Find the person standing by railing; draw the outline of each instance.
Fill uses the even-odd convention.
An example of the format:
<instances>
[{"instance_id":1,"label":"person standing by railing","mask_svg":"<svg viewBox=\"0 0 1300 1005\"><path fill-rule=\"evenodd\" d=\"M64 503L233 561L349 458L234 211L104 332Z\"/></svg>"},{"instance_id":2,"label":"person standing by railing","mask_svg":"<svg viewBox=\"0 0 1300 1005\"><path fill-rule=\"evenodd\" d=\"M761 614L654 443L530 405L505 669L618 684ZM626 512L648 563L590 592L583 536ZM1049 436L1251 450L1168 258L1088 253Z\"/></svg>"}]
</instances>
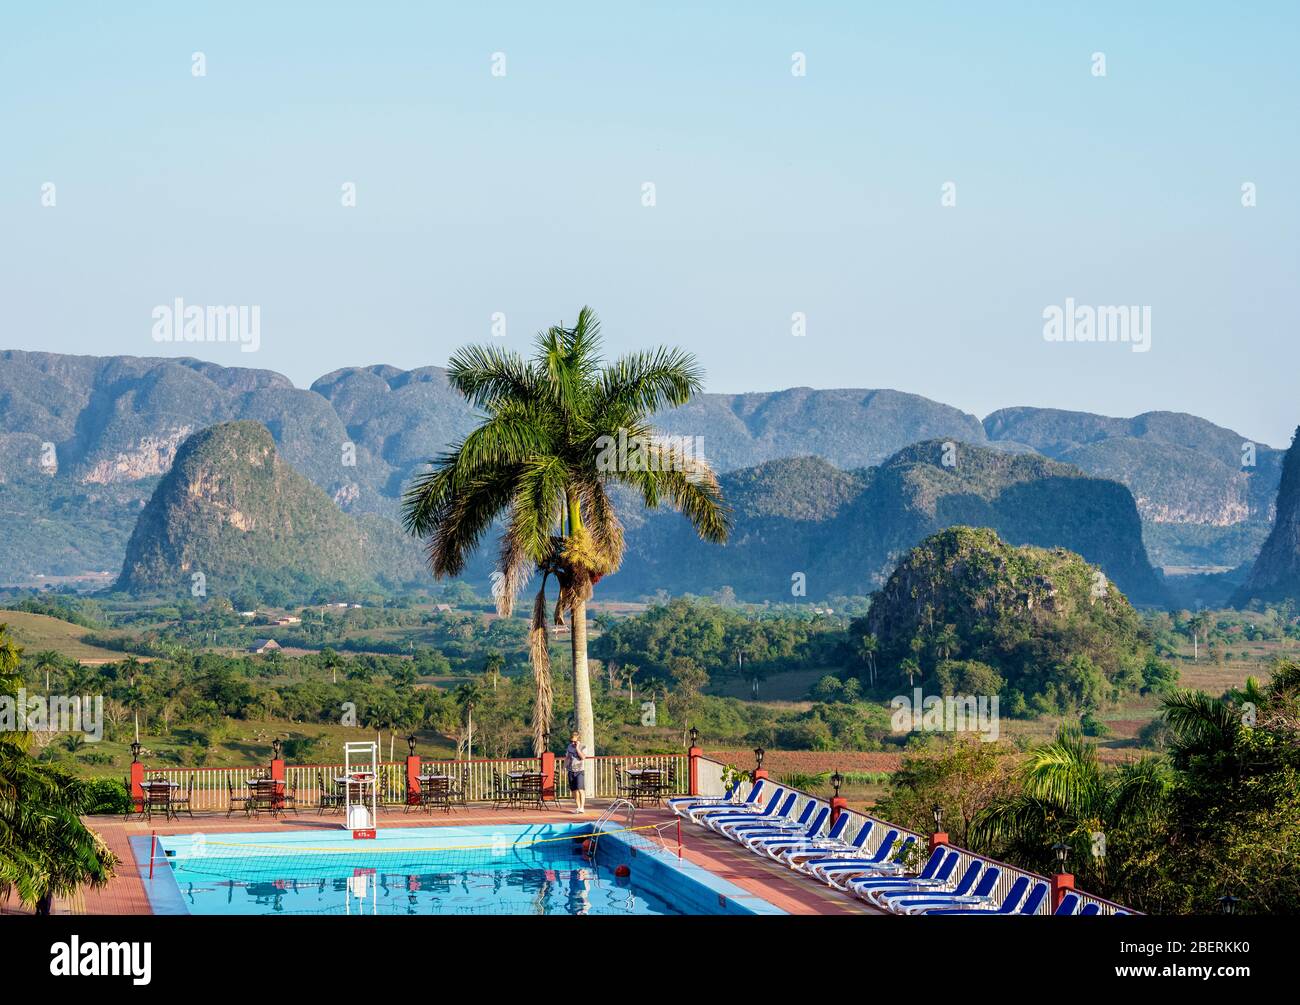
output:
<instances>
[{"instance_id":1,"label":"person standing by railing","mask_svg":"<svg viewBox=\"0 0 1300 1005\"><path fill-rule=\"evenodd\" d=\"M581 742L579 733L574 730L565 753L565 767L567 772L569 788L574 797L576 804L575 814L585 815L585 768L586 750Z\"/></svg>"}]
</instances>

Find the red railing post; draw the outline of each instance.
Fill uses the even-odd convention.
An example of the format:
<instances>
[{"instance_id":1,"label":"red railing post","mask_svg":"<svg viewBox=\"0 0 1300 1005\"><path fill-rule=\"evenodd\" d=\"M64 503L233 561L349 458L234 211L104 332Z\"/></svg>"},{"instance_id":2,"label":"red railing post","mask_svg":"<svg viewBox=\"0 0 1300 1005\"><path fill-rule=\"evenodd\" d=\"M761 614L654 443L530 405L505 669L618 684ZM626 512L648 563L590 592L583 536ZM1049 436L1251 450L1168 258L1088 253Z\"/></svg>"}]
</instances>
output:
<instances>
[{"instance_id":1,"label":"red railing post","mask_svg":"<svg viewBox=\"0 0 1300 1005\"><path fill-rule=\"evenodd\" d=\"M421 759L419 755L412 753L406 759L405 784L407 805L415 805L419 803L421 787L419 779L421 772Z\"/></svg>"},{"instance_id":2,"label":"red railing post","mask_svg":"<svg viewBox=\"0 0 1300 1005\"><path fill-rule=\"evenodd\" d=\"M1051 881L1051 895L1052 911L1056 910L1067 893L1073 891L1075 880L1073 874L1059 873L1052 876Z\"/></svg>"},{"instance_id":3,"label":"red railing post","mask_svg":"<svg viewBox=\"0 0 1300 1005\"><path fill-rule=\"evenodd\" d=\"M144 765L137 761L133 761L130 766L130 795L133 801L135 812L142 812L143 808L144 794L142 783L145 776Z\"/></svg>"},{"instance_id":4,"label":"red railing post","mask_svg":"<svg viewBox=\"0 0 1300 1005\"><path fill-rule=\"evenodd\" d=\"M542 799L555 801L555 754L548 749L543 751L540 758L540 770L542 777Z\"/></svg>"},{"instance_id":5,"label":"red railing post","mask_svg":"<svg viewBox=\"0 0 1300 1005\"><path fill-rule=\"evenodd\" d=\"M688 759L689 795L696 796L700 795L699 786L699 761L703 754L702 749L693 745L688 750Z\"/></svg>"}]
</instances>

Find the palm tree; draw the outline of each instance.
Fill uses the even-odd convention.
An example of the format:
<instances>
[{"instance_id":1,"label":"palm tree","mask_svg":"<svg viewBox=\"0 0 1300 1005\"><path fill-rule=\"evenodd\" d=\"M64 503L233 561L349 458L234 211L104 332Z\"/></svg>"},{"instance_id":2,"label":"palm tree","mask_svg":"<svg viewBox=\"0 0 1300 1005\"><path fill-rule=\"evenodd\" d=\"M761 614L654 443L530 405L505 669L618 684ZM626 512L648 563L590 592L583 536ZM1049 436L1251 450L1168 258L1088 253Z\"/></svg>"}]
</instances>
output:
<instances>
[{"instance_id":1,"label":"palm tree","mask_svg":"<svg viewBox=\"0 0 1300 1005\"><path fill-rule=\"evenodd\" d=\"M1152 818L1170 789L1171 782L1166 765L1158 758L1149 756L1108 771L1099 761L1095 745L1089 744L1077 729L1062 727L1054 741L1032 751L1019 772L1020 792L1009 799L993 803L974 817L969 833L973 848L999 854L1030 868L1049 869L1052 865L1052 846L1059 842L1069 845L1074 869L1088 881L1104 885L1104 862L1094 857L1094 835L1107 833Z\"/></svg>"},{"instance_id":2,"label":"palm tree","mask_svg":"<svg viewBox=\"0 0 1300 1005\"><path fill-rule=\"evenodd\" d=\"M587 650L586 604L596 583L619 567L624 552L623 529L607 490L614 482L632 488L648 508L665 502L685 514L705 540L724 541L729 520L715 476L705 461L680 444L655 437L649 418L661 408L683 405L702 388L701 371L692 355L670 347L632 354L602 366L598 319L584 306L572 327L555 326L538 334L532 359L495 347L463 346L449 360L449 383L485 413L484 422L435 461L404 495L404 522L408 531L427 540L429 563L436 577L458 575L494 521L505 520L493 590L499 614L510 615L515 599L535 571L542 577L533 608L529 647L536 684L532 726L534 751L540 754L551 717L550 669L546 585L552 575L559 586L552 620L559 625L567 615L571 629L575 725L587 750L596 751Z\"/></svg>"},{"instance_id":3,"label":"palm tree","mask_svg":"<svg viewBox=\"0 0 1300 1005\"><path fill-rule=\"evenodd\" d=\"M49 693L50 683L49 679L50 671L60 671L64 665L64 660L61 654L52 650L45 650L35 654L33 658L33 667L38 674L44 671L45 675L45 692Z\"/></svg>"},{"instance_id":4,"label":"palm tree","mask_svg":"<svg viewBox=\"0 0 1300 1005\"><path fill-rule=\"evenodd\" d=\"M6 899L16 892L20 901L40 914L49 914L55 897L70 895L83 885L103 886L112 875L115 857L98 835L84 826L79 817L90 805L87 783L63 771L41 763L28 754L31 733L0 730L0 899ZM22 652L10 639L4 626L0 624L0 694L15 696L19 685L18 668Z\"/></svg>"}]
</instances>

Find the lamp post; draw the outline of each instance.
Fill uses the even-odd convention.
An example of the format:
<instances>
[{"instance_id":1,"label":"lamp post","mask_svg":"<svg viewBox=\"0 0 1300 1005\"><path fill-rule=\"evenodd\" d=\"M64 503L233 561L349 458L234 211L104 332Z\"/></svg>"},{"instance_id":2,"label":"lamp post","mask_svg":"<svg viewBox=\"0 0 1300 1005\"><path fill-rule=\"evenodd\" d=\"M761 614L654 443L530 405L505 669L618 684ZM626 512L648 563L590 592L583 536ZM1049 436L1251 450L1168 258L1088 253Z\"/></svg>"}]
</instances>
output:
<instances>
[{"instance_id":1,"label":"lamp post","mask_svg":"<svg viewBox=\"0 0 1300 1005\"><path fill-rule=\"evenodd\" d=\"M272 740L272 759L270 765L269 777L274 780L283 783L285 780L285 766L281 756L283 744L281 739L277 737Z\"/></svg>"},{"instance_id":2,"label":"lamp post","mask_svg":"<svg viewBox=\"0 0 1300 1005\"><path fill-rule=\"evenodd\" d=\"M1070 852L1070 846L1063 842L1057 842L1051 848L1057 864L1057 871L1052 878L1052 906L1053 912L1057 909L1067 893L1074 890L1074 876L1066 871L1066 867Z\"/></svg>"},{"instance_id":3,"label":"lamp post","mask_svg":"<svg viewBox=\"0 0 1300 1005\"><path fill-rule=\"evenodd\" d=\"M698 744L699 732L698 728L692 726L689 731L690 743L690 747L696 747Z\"/></svg>"},{"instance_id":4,"label":"lamp post","mask_svg":"<svg viewBox=\"0 0 1300 1005\"><path fill-rule=\"evenodd\" d=\"M837 768L830 779L833 791L830 806L831 813L830 818L833 827L847 807L847 800L839 794L845 778Z\"/></svg>"},{"instance_id":5,"label":"lamp post","mask_svg":"<svg viewBox=\"0 0 1300 1005\"><path fill-rule=\"evenodd\" d=\"M690 795L700 795L700 760L703 753L698 746L699 734L699 729L693 726L689 729L690 743L687 754L688 758L688 791Z\"/></svg>"},{"instance_id":6,"label":"lamp post","mask_svg":"<svg viewBox=\"0 0 1300 1005\"><path fill-rule=\"evenodd\" d=\"M408 755L412 756L416 753L417 737L413 732L412 734L408 735L406 739L408 746Z\"/></svg>"},{"instance_id":7,"label":"lamp post","mask_svg":"<svg viewBox=\"0 0 1300 1005\"><path fill-rule=\"evenodd\" d=\"M282 748L282 740L279 738L274 738L272 742L272 747L273 759L277 760L280 759Z\"/></svg>"},{"instance_id":8,"label":"lamp post","mask_svg":"<svg viewBox=\"0 0 1300 1005\"><path fill-rule=\"evenodd\" d=\"M768 777L767 773L762 767L764 758L766 753L763 747L759 746L753 750L756 761L756 767L753 774L754 781Z\"/></svg>"},{"instance_id":9,"label":"lamp post","mask_svg":"<svg viewBox=\"0 0 1300 1005\"><path fill-rule=\"evenodd\" d=\"M1231 894L1226 894L1218 899L1218 903L1221 911L1225 916L1235 916L1240 900Z\"/></svg>"},{"instance_id":10,"label":"lamp post","mask_svg":"<svg viewBox=\"0 0 1300 1005\"><path fill-rule=\"evenodd\" d=\"M132 762L130 766L130 793L135 811L142 811L144 794L142 784L144 780L144 769L139 759L142 750L142 746L137 735L135 739L130 746L132 757Z\"/></svg>"},{"instance_id":11,"label":"lamp post","mask_svg":"<svg viewBox=\"0 0 1300 1005\"><path fill-rule=\"evenodd\" d=\"M132 742L130 746L132 757L132 763L139 763L139 758L142 748L141 743L137 740Z\"/></svg>"}]
</instances>

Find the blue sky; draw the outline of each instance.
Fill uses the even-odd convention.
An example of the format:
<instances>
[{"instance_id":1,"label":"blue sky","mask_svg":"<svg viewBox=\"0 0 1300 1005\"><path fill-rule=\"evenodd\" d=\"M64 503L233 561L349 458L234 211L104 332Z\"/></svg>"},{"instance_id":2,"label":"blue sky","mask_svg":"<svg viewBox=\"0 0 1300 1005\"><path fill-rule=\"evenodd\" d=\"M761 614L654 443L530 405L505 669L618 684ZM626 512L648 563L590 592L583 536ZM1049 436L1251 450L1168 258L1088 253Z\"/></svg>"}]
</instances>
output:
<instances>
[{"instance_id":1,"label":"blue sky","mask_svg":"<svg viewBox=\"0 0 1300 1005\"><path fill-rule=\"evenodd\" d=\"M506 344L526 349L534 332L590 303L601 313L611 351L670 341L697 352L716 392L812 387L898 387L984 414L1003 405L1040 405L1126 415L1153 409L1188 410L1280 446L1300 421L1295 389L1300 328L1298 5L1162 4L747 4L701 11L695 4L223 4L27 5L0 13L0 219L5 331L0 347L97 354L184 355L281 371L301 386L341 365L440 365L459 343L488 340L492 313L506 314ZM150 311L181 296L187 303L260 305L261 349L153 342ZM1070 297L1078 304L1151 306L1153 348L1044 342L1042 312ZM957 206L940 206L943 183L956 183ZM791 75L792 53L806 53L807 76ZM356 183L357 206L341 206L343 183ZM807 315L807 336L791 336L793 313ZM205 53L206 77L191 75L192 52ZM1256 185L1257 206L1240 205L1244 182ZM506 76L490 74L494 52L506 54ZM53 182L57 205L41 206L42 185ZM1105 53L1106 76L1093 76L1092 53ZM641 205L645 181L656 185L656 206Z\"/></svg>"}]
</instances>

